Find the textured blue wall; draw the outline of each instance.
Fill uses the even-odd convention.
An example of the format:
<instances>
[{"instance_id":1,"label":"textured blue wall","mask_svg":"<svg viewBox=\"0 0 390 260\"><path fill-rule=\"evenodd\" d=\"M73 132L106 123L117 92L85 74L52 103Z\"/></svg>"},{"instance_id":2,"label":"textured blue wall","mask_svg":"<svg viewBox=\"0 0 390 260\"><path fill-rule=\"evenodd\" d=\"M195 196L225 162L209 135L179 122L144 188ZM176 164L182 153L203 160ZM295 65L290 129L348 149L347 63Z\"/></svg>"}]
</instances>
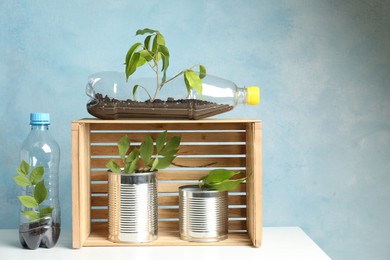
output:
<instances>
[{"instance_id":1,"label":"textured blue wall","mask_svg":"<svg viewBox=\"0 0 390 260\"><path fill-rule=\"evenodd\" d=\"M2 166L0 172L0 228L17 228L17 189L11 179L19 162L19 146L29 131L28 118L30 111L49 111L53 117L51 130L62 148L61 177L61 192L64 227L71 228L71 159L70 124L72 120L88 116L85 107L87 99L84 88L88 75L101 70L122 70L124 56L130 44L134 42L134 32L140 28L149 27L161 30L166 37L171 53L171 73L196 63L204 63L210 73L230 79L240 85L258 84L262 86L262 103L260 107L241 107L221 117L237 118L243 116L263 120L264 226L301 226L333 259L390 259L390 253L390 204L390 101L390 1L254 1L219 0L215 1L75 1L39 1L1 0L0 6L0 116L2 123L0 134L0 158Z\"/></svg>"}]
</instances>

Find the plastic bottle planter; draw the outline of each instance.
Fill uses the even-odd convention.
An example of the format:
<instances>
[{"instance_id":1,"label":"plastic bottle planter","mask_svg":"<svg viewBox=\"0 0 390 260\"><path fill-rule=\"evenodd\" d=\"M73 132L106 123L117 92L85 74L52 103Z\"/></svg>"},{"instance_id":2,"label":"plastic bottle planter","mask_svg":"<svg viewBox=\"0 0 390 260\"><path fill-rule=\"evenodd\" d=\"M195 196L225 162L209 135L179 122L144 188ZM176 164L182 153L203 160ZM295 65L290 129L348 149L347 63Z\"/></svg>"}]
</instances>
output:
<instances>
[{"instance_id":1,"label":"plastic bottle planter","mask_svg":"<svg viewBox=\"0 0 390 260\"><path fill-rule=\"evenodd\" d=\"M198 186L192 185L187 186L181 186L179 189L179 212L180 234L180 238L183 240L197 242L216 242L221 241L227 238L228 230L228 198L226 190L223 192L215 190L201 190Z\"/></svg>"},{"instance_id":2,"label":"plastic bottle planter","mask_svg":"<svg viewBox=\"0 0 390 260\"><path fill-rule=\"evenodd\" d=\"M137 243L150 242L157 239L158 224L157 213L157 195L156 172L134 173L136 174L121 173L121 174L109 172L109 240L113 242L120 242Z\"/></svg>"},{"instance_id":3,"label":"plastic bottle planter","mask_svg":"<svg viewBox=\"0 0 390 260\"><path fill-rule=\"evenodd\" d=\"M52 217L47 216L41 218L36 221L31 222L27 222L21 218L21 223L19 227L19 239L22 246L27 249L37 249L38 247L47 248L51 248L55 246L58 240L60 233L60 224L54 221Z\"/></svg>"}]
</instances>

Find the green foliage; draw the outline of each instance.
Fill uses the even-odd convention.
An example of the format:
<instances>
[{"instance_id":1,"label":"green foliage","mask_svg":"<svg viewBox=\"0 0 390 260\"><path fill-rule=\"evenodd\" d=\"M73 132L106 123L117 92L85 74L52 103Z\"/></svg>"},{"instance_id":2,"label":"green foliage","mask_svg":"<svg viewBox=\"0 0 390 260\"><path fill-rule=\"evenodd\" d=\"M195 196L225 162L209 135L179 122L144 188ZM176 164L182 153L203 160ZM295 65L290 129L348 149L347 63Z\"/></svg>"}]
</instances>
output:
<instances>
[{"instance_id":1,"label":"green foliage","mask_svg":"<svg viewBox=\"0 0 390 260\"><path fill-rule=\"evenodd\" d=\"M167 137L167 130L158 135L155 142L151 136L147 135L139 148L135 147L131 150L131 143L127 135L123 136L117 143L119 153L123 166L124 173L131 173L151 171L167 168L176 157L181 140L181 136L175 136L168 140ZM121 173L122 169L114 160L110 160L105 166L114 173ZM141 160L145 166L144 168L138 168L139 159Z\"/></svg>"},{"instance_id":2,"label":"green foliage","mask_svg":"<svg viewBox=\"0 0 390 260\"><path fill-rule=\"evenodd\" d=\"M202 189L205 188L210 188L215 189L221 191L230 191L236 189L239 184L246 180L247 176L242 178L234 179L232 178L235 176L239 174L240 174L240 172L236 172L224 169L216 169L211 171L210 170L209 174L203 177L199 180L199 185Z\"/></svg>"},{"instance_id":3,"label":"green foliage","mask_svg":"<svg viewBox=\"0 0 390 260\"><path fill-rule=\"evenodd\" d=\"M42 208L41 205L47 197L48 192L43 179L44 174L44 170L43 166L38 166L30 171L30 166L26 161L22 160L20 167L16 169L18 176L14 176L13 178L16 184L20 186L30 190L33 196L26 195L18 196L19 201L21 202L24 207L31 209L32 210L23 210L22 212L25 217L31 221L35 221L45 216L51 216L54 209L53 207L46 207Z\"/></svg>"},{"instance_id":4,"label":"green foliage","mask_svg":"<svg viewBox=\"0 0 390 260\"><path fill-rule=\"evenodd\" d=\"M155 72L157 85L153 98L144 87L137 84L133 87L133 94L134 100L137 89L140 87L146 91L152 101L156 98L157 94L163 86L172 80L184 74L184 80L188 93L193 89L198 92L201 97L202 95L202 80L200 80L206 76L206 68L202 65L195 65L178 73L173 77L168 80L166 76L169 65L170 53L165 41L164 36L157 30L147 28L136 31L136 35L146 35L143 42L137 42L131 46L126 55L125 62L125 67L126 79L136 72L137 68L148 64L150 68ZM196 73L192 68L199 66L199 73ZM160 71L163 74L161 81L159 75Z\"/></svg>"}]
</instances>

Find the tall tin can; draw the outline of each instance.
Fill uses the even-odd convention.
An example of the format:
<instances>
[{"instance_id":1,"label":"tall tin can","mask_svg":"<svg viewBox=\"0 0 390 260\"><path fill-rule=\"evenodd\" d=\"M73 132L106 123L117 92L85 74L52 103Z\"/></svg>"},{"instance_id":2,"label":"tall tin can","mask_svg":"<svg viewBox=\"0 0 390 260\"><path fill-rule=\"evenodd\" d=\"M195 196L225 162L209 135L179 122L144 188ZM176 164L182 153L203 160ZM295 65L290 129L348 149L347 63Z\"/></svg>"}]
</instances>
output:
<instances>
[{"instance_id":1,"label":"tall tin can","mask_svg":"<svg viewBox=\"0 0 390 260\"><path fill-rule=\"evenodd\" d=\"M228 198L226 190L225 192L209 189L200 189L199 186L193 185L188 185L179 187L179 212L180 238L183 240L197 242L217 242L226 239L228 235Z\"/></svg>"},{"instance_id":2,"label":"tall tin can","mask_svg":"<svg viewBox=\"0 0 390 260\"><path fill-rule=\"evenodd\" d=\"M115 242L141 243L150 242L157 239L158 223L157 210L158 206L157 195L157 189L156 172L135 173L135 174L109 172L109 240Z\"/></svg>"}]
</instances>

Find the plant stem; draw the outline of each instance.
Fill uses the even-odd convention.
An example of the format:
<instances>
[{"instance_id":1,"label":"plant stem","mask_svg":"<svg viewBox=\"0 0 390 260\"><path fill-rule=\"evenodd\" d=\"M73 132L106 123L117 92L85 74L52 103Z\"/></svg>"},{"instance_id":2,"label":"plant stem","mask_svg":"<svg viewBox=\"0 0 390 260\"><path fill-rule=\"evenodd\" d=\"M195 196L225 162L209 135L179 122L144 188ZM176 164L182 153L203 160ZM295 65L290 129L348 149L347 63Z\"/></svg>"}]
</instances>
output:
<instances>
[{"instance_id":1,"label":"plant stem","mask_svg":"<svg viewBox=\"0 0 390 260\"><path fill-rule=\"evenodd\" d=\"M156 70L155 69L156 76L156 80L157 86L154 94L150 101L153 102L156 98L158 92L161 87L159 82L158 63L158 59L157 61L155 60L154 59ZM157 56L158 58L158 54L157 52Z\"/></svg>"},{"instance_id":2,"label":"plant stem","mask_svg":"<svg viewBox=\"0 0 390 260\"><path fill-rule=\"evenodd\" d=\"M187 69L183 70L173 77L169 79L164 82L162 82L160 88L162 88L165 84L170 82L171 81L175 79L186 72L186 71L191 70L195 67L199 65L197 64L196 64L192 66Z\"/></svg>"}]
</instances>

